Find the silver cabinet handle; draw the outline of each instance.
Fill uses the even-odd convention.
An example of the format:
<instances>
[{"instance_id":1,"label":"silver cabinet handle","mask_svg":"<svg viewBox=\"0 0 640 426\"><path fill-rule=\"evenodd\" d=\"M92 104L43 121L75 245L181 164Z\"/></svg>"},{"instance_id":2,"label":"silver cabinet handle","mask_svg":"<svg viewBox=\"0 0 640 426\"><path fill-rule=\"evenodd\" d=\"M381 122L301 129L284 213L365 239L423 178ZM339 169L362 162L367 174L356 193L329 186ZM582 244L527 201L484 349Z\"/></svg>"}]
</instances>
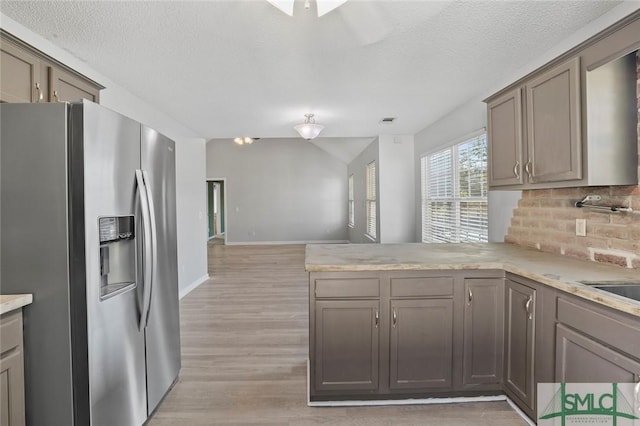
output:
<instances>
[{"instance_id":1,"label":"silver cabinet handle","mask_svg":"<svg viewBox=\"0 0 640 426\"><path fill-rule=\"evenodd\" d=\"M39 103L43 101L44 97L43 98L43 93L39 83L37 81L35 84L36 94L37 92L37 98L36 102Z\"/></svg>"},{"instance_id":2,"label":"silver cabinet handle","mask_svg":"<svg viewBox=\"0 0 640 426\"><path fill-rule=\"evenodd\" d=\"M397 312L395 308L393 308L392 321L393 327L395 328L397 324Z\"/></svg>"},{"instance_id":3,"label":"silver cabinet handle","mask_svg":"<svg viewBox=\"0 0 640 426\"><path fill-rule=\"evenodd\" d=\"M532 296L529 296L525 304L525 308L526 312L528 315L528 319L530 320L533 318L532 313L530 310L530 309L532 302Z\"/></svg>"},{"instance_id":4,"label":"silver cabinet handle","mask_svg":"<svg viewBox=\"0 0 640 426\"><path fill-rule=\"evenodd\" d=\"M375 328L378 328L379 324L379 312L380 311L376 310L374 318L375 320Z\"/></svg>"},{"instance_id":5,"label":"silver cabinet handle","mask_svg":"<svg viewBox=\"0 0 640 426\"><path fill-rule=\"evenodd\" d=\"M471 289L469 287L468 292L468 303L471 304L473 299L473 294Z\"/></svg>"},{"instance_id":6,"label":"silver cabinet handle","mask_svg":"<svg viewBox=\"0 0 640 426\"><path fill-rule=\"evenodd\" d=\"M53 97L55 102L60 102L59 96L57 90L54 90L53 93Z\"/></svg>"},{"instance_id":7,"label":"silver cabinet handle","mask_svg":"<svg viewBox=\"0 0 640 426\"><path fill-rule=\"evenodd\" d=\"M525 170L529 178L529 180L532 180L533 178L532 169L531 171L532 164L530 160L528 160L525 166Z\"/></svg>"},{"instance_id":8,"label":"silver cabinet handle","mask_svg":"<svg viewBox=\"0 0 640 426\"><path fill-rule=\"evenodd\" d=\"M515 164L513 170L514 174L518 180L519 178L520 180L519 167L520 169L520 164L518 160L517 160Z\"/></svg>"}]
</instances>

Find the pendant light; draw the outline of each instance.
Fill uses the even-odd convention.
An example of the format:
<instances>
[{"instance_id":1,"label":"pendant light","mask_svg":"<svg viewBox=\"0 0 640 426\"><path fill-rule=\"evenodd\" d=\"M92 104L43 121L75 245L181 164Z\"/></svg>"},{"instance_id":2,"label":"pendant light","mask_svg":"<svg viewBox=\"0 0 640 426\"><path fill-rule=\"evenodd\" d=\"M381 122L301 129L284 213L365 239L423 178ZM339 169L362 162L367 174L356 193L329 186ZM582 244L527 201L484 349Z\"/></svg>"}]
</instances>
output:
<instances>
[{"instance_id":1,"label":"pendant light","mask_svg":"<svg viewBox=\"0 0 640 426\"><path fill-rule=\"evenodd\" d=\"M305 123L294 126L294 129L299 133L301 137L307 140L311 140L317 137L324 128L324 126L315 123L314 114L310 113L305 114Z\"/></svg>"}]
</instances>

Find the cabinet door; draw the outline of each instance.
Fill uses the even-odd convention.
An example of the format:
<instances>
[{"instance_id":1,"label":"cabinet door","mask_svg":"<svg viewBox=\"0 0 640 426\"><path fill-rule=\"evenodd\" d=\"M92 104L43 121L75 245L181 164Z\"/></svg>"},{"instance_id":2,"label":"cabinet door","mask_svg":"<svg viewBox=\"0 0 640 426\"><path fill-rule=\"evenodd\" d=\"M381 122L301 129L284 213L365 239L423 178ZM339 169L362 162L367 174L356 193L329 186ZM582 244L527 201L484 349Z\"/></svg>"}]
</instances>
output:
<instances>
[{"instance_id":1,"label":"cabinet door","mask_svg":"<svg viewBox=\"0 0 640 426\"><path fill-rule=\"evenodd\" d=\"M503 326L504 316L504 279L465 279L465 294L466 300L464 312L463 385L490 384L500 383L502 379L503 361L503 342L504 330Z\"/></svg>"},{"instance_id":2,"label":"cabinet door","mask_svg":"<svg viewBox=\"0 0 640 426\"><path fill-rule=\"evenodd\" d=\"M25 393L24 384L24 373L22 345L22 314L20 309L3 315L0 319L0 334L2 338L0 342L0 426L24 426L25 418L24 397Z\"/></svg>"},{"instance_id":3,"label":"cabinet door","mask_svg":"<svg viewBox=\"0 0 640 426\"><path fill-rule=\"evenodd\" d=\"M489 164L489 186L497 186L523 184L523 140L522 117L522 104L521 89L518 88L488 103L487 110Z\"/></svg>"},{"instance_id":4,"label":"cabinet door","mask_svg":"<svg viewBox=\"0 0 640 426\"><path fill-rule=\"evenodd\" d=\"M586 383L630 383L637 382L640 378L640 362L628 357L558 323L556 327L556 382Z\"/></svg>"},{"instance_id":5,"label":"cabinet door","mask_svg":"<svg viewBox=\"0 0 640 426\"><path fill-rule=\"evenodd\" d=\"M390 389L414 389L447 388L452 387L453 325L453 299L392 300L391 305L390 364Z\"/></svg>"},{"instance_id":6,"label":"cabinet door","mask_svg":"<svg viewBox=\"0 0 640 426\"><path fill-rule=\"evenodd\" d=\"M44 100L41 86L37 83L40 71L40 62L38 58L19 48L9 43L3 42L0 48L0 102L23 103L36 102Z\"/></svg>"},{"instance_id":7,"label":"cabinet door","mask_svg":"<svg viewBox=\"0 0 640 426\"><path fill-rule=\"evenodd\" d=\"M534 387L534 359L535 315L536 293L535 289L506 279L505 309L506 313L505 322L505 386L507 391L512 393L530 408L533 409Z\"/></svg>"},{"instance_id":8,"label":"cabinet door","mask_svg":"<svg viewBox=\"0 0 640 426\"><path fill-rule=\"evenodd\" d=\"M86 99L98 103L99 101L99 91L82 79L58 68L53 66L49 68L49 98L51 102L66 102L77 101L81 99Z\"/></svg>"},{"instance_id":9,"label":"cabinet door","mask_svg":"<svg viewBox=\"0 0 640 426\"><path fill-rule=\"evenodd\" d=\"M529 182L551 182L582 179L581 107L580 102L580 75L579 56L533 79L526 86L526 103L528 162L525 169L529 172Z\"/></svg>"},{"instance_id":10,"label":"cabinet door","mask_svg":"<svg viewBox=\"0 0 640 426\"><path fill-rule=\"evenodd\" d=\"M315 301L315 389L319 391L328 390L356 390L373 391L378 389L379 339L379 300L332 300L328 301Z\"/></svg>"}]
</instances>

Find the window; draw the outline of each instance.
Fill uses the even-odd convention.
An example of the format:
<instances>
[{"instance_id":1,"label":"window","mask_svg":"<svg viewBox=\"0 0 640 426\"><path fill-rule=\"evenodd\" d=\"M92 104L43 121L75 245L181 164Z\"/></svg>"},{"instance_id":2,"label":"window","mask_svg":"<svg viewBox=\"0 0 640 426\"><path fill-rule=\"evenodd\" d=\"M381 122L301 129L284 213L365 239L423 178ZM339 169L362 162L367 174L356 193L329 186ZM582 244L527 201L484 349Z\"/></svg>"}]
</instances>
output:
<instances>
[{"instance_id":1,"label":"window","mask_svg":"<svg viewBox=\"0 0 640 426\"><path fill-rule=\"evenodd\" d=\"M377 237L376 204L376 166L375 161L368 164L366 168L366 235L374 239L378 238Z\"/></svg>"},{"instance_id":2,"label":"window","mask_svg":"<svg viewBox=\"0 0 640 426\"><path fill-rule=\"evenodd\" d=\"M422 242L486 242L488 238L487 167L487 149L486 132L444 150L421 157L422 205Z\"/></svg>"},{"instance_id":3,"label":"window","mask_svg":"<svg viewBox=\"0 0 640 426\"><path fill-rule=\"evenodd\" d=\"M352 173L348 179L348 227L354 227L355 223L354 200L354 177Z\"/></svg>"}]
</instances>

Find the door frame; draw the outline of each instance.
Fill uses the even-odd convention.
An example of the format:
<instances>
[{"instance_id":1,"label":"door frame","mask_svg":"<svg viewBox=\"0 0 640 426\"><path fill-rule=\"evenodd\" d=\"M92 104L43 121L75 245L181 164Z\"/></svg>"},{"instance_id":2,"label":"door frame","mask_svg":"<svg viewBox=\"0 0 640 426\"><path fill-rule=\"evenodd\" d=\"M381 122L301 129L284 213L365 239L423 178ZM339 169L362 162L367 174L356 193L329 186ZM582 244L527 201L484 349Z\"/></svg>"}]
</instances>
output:
<instances>
[{"instance_id":1,"label":"door frame","mask_svg":"<svg viewBox=\"0 0 640 426\"><path fill-rule=\"evenodd\" d=\"M228 191L227 178L224 177L220 178L207 178L206 181L207 183L212 182L222 182L223 187L224 191L222 199L223 207L223 215L224 219L221 220L221 224L224 228L224 240L225 246L227 242L229 220L228 219L227 195ZM208 235L208 228L207 231L207 238L209 238Z\"/></svg>"}]
</instances>

